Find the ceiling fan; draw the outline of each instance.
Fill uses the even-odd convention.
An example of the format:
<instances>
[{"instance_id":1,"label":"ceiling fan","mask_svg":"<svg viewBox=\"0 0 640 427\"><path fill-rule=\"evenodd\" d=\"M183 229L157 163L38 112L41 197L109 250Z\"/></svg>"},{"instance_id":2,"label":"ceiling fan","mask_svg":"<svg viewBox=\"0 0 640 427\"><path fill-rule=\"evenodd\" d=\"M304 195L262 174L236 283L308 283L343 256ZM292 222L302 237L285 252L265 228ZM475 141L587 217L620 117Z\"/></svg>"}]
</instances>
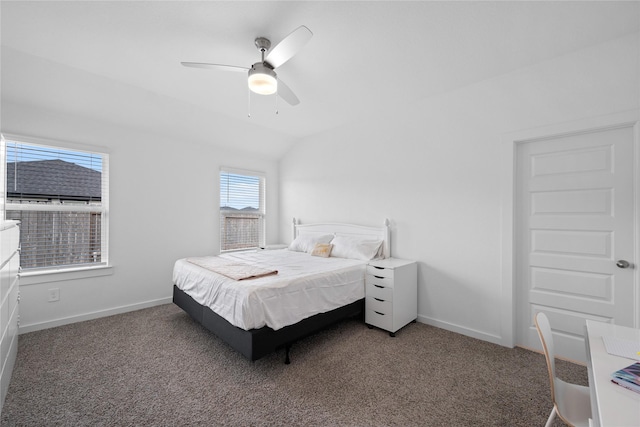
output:
<instances>
[{"instance_id":1,"label":"ceiling fan","mask_svg":"<svg viewBox=\"0 0 640 427\"><path fill-rule=\"evenodd\" d=\"M306 26L300 26L293 31L272 49L270 40L259 36L255 40L255 45L261 53L261 61L255 63L249 67L209 63L181 62L183 66L187 67L223 70L227 71L248 72L248 85L250 90L260 95L270 95L275 93L292 106L298 105L300 101L294 93L282 80L278 78L275 70L289 60L309 41L313 34Z\"/></svg>"}]
</instances>

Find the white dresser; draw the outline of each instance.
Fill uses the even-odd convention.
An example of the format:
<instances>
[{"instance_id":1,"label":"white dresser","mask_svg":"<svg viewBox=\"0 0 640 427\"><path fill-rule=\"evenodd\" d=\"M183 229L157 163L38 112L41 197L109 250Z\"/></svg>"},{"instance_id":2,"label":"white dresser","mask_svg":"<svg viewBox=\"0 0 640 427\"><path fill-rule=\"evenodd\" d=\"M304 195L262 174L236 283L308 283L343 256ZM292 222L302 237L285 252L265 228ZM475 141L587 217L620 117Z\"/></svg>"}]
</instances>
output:
<instances>
[{"instance_id":1,"label":"white dresser","mask_svg":"<svg viewBox=\"0 0 640 427\"><path fill-rule=\"evenodd\" d=\"M395 332L407 324L417 319L417 265L415 261L404 260L396 258L388 258L380 260L373 260L368 263L365 284L366 288L365 311L365 323L370 327L375 326L390 332L390 336L395 336Z\"/></svg>"},{"instance_id":2,"label":"white dresser","mask_svg":"<svg viewBox=\"0 0 640 427\"><path fill-rule=\"evenodd\" d=\"M19 299L18 273L20 264L19 257L19 226L17 221L6 221L0 224L0 329L0 411L1 411L8 389L17 353L19 313L18 307Z\"/></svg>"}]
</instances>

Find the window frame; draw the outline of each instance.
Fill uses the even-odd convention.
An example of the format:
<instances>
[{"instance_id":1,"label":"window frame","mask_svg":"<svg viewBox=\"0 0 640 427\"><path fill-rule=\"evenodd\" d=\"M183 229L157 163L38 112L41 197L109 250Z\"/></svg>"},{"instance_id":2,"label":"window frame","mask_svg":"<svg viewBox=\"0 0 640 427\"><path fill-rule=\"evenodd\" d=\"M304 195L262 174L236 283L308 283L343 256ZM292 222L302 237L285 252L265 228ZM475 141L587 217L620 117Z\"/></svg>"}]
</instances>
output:
<instances>
[{"instance_id":1,"label":"window frame","mask_svg":"<svg viewBox=\"0 0 640 427\"><path fill-rule=\"evenodd\" d=\"M109 163L110 152L106 147L89 145L51 139L38 138L16 134L2 133L0 137L0 163L2 164L1 175L2 184L0 188L2 195L0 201L1 219L6 219L6 211L13 210L35 211L39 210L58 211L101 211L101 262L95 265L91 264L76 264L61 266L55 266L20 270L21 286L26 285L108 275L112 274L112 267L110 259L109 222L110 211L109 204L109 188L110 184ZM13 142L41 146L49 148L96 154L102 156L102 183L101 202L100 207L84 205L75 206L71 205L59 205L54 209L50 209L52 205L35 206L24 209L14 209L20 204L13 204L7 200L7 173L6 169L7 153L7 145Z\"/></svg>"},{"instance_id":2,"label":"window frame","mask_svg":"<svg viewBox=\"0 0 640 427\"><path fill-rule=\"evenodd\" d=\"M218 175L218 191L219 233L219 247L220 253L227 253L241 251L254 250L265 245L266 238L266 173L258 171L221 166ZM237 211L228 211L228 215L224 210L221 202L222 194L222 178L224 173L250 177L259 179L259 203L258 212L255 212L260 222L259 227L258 244L255 246L233 249L223 249L224 242L223 223L224 219L234 213L237 214Z\"/></svg>"}]
</instances>

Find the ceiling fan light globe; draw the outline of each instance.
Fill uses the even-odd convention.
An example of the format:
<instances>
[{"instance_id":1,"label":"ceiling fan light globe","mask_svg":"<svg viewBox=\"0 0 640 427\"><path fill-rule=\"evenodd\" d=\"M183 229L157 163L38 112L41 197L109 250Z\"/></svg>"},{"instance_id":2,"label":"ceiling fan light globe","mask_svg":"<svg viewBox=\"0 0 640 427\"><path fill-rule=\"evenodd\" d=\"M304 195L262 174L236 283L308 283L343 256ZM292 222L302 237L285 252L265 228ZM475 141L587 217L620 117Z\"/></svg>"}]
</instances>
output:
<instances>
[{"instance_id":1,"label":"ceiling fan light globe","mask_svg":"<svg viewBox=\"0 0 640 427\"><path fill-rule=\"evenodd\" d=\"M249 71L248 76L248 85L251 91L263 95L269 95L274 94L277 90L277 82L276 73L270 68L261 63L255 63Z\"/></svg>"},{"instance_id":2,"label":"ceiling fan light globe","mask_svg":"<svg viewBox=\"0 0 640 427\"><path fill-rule=\"evenodd\" d=\"M251 91L258 94L265 95L269 95L274 94L277 90L277 79L270 75L257 73L249 76L248 85Z\"/></svg>"}]
</instances>

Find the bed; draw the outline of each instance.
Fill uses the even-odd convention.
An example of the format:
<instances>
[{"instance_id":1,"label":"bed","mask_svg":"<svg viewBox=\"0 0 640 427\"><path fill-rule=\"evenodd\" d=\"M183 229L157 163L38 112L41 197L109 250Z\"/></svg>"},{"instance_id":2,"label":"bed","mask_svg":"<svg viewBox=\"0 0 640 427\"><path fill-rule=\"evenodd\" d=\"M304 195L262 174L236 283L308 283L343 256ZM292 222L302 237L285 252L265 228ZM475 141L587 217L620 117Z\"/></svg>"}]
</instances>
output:
<instances>
[{"instance_id":1,"label":"bed","mask_svg":"<svg viewBox=\"0 0 640 427\"><path fill-rule=\"evenodd\" d=\"M285 363L290 363L290 349L293 343L340 320L364 314L364 280L368 258L390 258L390 233L388 219L379 228L350 224L303 224L293 219L293 240L287 249L250 251L226 253L216 257L195 257L176 260L173 273L173 302L197 321L251 361L257 360L280 349L285 349ZM328 248L334 251L333 256L325 257ZM239 277L254 274L258 277L244 279ZM238 277L236 267L242 270Z\"/></svg>"}]
</instances>

